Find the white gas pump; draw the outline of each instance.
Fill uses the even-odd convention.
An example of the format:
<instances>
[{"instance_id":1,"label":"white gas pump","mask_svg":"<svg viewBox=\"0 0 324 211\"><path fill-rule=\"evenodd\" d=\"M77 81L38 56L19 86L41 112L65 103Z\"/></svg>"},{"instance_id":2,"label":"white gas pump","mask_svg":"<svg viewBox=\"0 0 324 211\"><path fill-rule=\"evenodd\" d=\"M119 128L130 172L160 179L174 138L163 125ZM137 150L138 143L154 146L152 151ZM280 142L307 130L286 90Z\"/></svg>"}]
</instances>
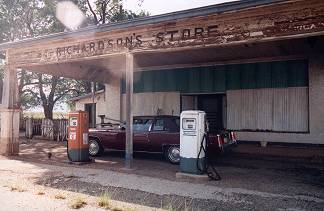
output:
<instances>
[{"instance_id":1,"label":"white gas pump","mask_svg":"<svg viewBox=\"0 0 324 211\"><path fill-rule=\"evenodd\" d=\"M181 113L180 130L180 170L185 173L198 174L203 174L200 169L204 169L205 163L205 151L200 149L203 147L201 146L206 147L206 142L202 140L205 138L206 128L206 113L203 111L197 111L191 110L193 111L184 111Z\"/></svg>"}]
</instances>

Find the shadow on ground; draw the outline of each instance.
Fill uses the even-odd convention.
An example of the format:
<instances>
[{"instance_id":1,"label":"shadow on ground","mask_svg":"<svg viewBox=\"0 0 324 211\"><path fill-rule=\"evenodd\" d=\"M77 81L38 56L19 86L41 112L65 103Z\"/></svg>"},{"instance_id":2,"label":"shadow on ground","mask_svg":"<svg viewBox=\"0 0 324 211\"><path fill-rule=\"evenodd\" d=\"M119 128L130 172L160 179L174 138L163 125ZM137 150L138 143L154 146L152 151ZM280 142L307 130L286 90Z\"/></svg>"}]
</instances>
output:
<instances>
[{"instance_id":1,"label":"shadow on ground","mask_svg":"<svg viewBox=\"0 0 324 211\"><path fill-rule=\"evenodd\" d=\"M163 179L171 181L194 183L221 188L225 188L263 192L274 194L280 194L284 193L293 196L297 195L324 198L324 167L317 164L308 164L275 159L253 159L239 156L238 154L232 153L226 154L221 157L214 160L218 171L222 177L222 181L199 181L187 179L178 179L174 176L179 170L179 166L171 164L163 160L162 155L156 154L134 153L134 169L130 171L123 169L124 165L124 153L120 152L106 151L103 156L96 158L96 163L79 166L73 165L73 168L106 170L141 176ZM67 178L60 175L56 175L52 173L44 173L35 181L39 184L56 188L70 190L76 192L81 192L96 196L101 193L108 192L115 199L150 206L160 207L169 204L183 208L184 204L191 204L190 207L199 208L197 207L213 208L218 207L219 203L203 200L198 200L172 195L168 195L162 196L145 192L109 186L103 186L98 184L79 181L79 178L72 176ZM45 164L56 166L71 167L67 160L66 151L66 145L61 142L56 142L41 140L32 140L23 142L20 146L20 155L14 159L39 165ZM221 207L225 208L236 208L226 204L222 204ZM258 199L259 203L261 208L263 199ZM48 152L52 153L51 159L48 158Z\"/></svg>"}]
</instances>

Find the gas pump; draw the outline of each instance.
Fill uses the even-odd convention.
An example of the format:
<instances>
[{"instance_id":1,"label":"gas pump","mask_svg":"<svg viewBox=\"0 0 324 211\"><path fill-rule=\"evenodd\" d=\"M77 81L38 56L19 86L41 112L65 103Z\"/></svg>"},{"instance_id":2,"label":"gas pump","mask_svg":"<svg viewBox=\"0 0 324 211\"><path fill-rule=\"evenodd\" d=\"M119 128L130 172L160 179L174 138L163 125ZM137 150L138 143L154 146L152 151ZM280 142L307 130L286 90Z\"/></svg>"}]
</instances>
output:
<instances>
[{"instance_id":1,"label":"gas pump","mask_svg":"<svg viewBox=\"0 0 324 211\"><path fill-rule=\"evenodd\" d=\"M203 111L191 110L193 111L184 111L181 113L180 128L180 170L185 173L194 174L207 174L211 179L215 180L219 180L221 179L208 156L208 143L209 145L208 136L208 124L206 118L206 113ZM211 168L211 171L208 170Z\"/></svg>"},{"instance_id":2,"label":"gas pump","mask_svg":"<svg viewBox=\"0 0 324 211\"><path fill-rule=\"evenodd\" d=\"M74 113L70 113L68 116L69 120L68 133L68 138L67 145L68 157L71 162L90 162L89 155L88 133L88 114L83 111L79 111Z\"/></svg>"}]
</instances>

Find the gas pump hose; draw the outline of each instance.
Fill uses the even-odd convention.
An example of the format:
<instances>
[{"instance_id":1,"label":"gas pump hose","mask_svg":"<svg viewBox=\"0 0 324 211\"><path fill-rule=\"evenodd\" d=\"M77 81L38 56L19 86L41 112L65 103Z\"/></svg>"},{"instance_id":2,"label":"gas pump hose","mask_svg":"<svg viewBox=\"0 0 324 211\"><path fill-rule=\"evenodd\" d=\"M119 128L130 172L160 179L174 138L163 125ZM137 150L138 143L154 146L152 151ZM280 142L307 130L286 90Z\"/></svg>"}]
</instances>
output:
<instances>
[{"instance_id":1,"label":"gas pump hose","mask_svg":"<svg viewBox=\"0 0 324 211\"><path fill-rule=\"evenodd\" d=\"M209 158L208 146L209 144L208 135L205 133L202 139L200 148L197 161L197 169L202 173L206 173L211 180L213 180L217 181L221 180L221 177L217 171L210 157ZM201 168L199 161L199 158L202 152L206 153L205 154L205 159L203 167ZM204 140L206 144L204 145ZM211 169L210 171L208 170Z\"/></svg>"}]
</instances>

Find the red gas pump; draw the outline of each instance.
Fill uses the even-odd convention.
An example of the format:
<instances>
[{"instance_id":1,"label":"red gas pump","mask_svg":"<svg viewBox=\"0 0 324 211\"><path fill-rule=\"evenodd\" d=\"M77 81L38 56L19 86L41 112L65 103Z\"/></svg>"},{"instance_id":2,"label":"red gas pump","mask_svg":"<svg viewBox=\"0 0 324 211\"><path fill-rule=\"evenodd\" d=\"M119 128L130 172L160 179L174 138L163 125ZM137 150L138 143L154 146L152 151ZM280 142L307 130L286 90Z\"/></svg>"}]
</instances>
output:
<instances>
[{"instance_id":1,"label":"red gas pump","mask_svg":"<svg viewBox=\"0 0 324 211\"><path fill-rule=\"evenodd\" d=\"M68 133L68 140L67 145L68 157L71 162L88 162L90 161L89 157L88 130L88 115L86 112L82 111L77 111L79 112L70 113L68 116L69 120Z\"/></svg>"}]
</instances>

